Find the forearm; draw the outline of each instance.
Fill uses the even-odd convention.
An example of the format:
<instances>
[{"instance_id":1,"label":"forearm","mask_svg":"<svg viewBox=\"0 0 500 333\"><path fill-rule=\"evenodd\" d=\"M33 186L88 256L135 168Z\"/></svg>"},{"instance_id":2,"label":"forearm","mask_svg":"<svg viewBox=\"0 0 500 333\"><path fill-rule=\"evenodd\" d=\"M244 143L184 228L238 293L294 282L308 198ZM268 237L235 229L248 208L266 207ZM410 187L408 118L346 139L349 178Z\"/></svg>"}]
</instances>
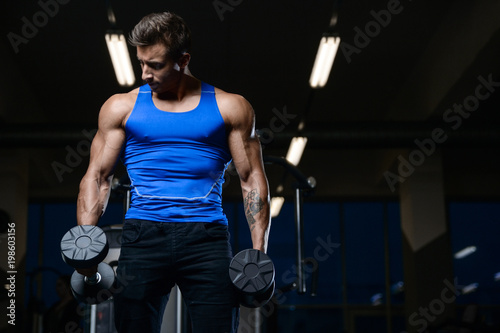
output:
<instances>
[{"instance_id":1,"label":"forearm","mask_svg":"<svg viewBox=\"0 0 500 333\"><path fill-rule=\"evenodd\" d=\"M78 225L97 225L99 219L104 212L109 198L111 182L112 176L100 179L97 177L93 177L85 176L80 183L80 190L77 202L77 221Z\"/></svg>"},{"instance_id":2,"label":"forearm","mask_svg":"<svg viewBox=\"0 0 500 333\"><path fill-rule=\"evenodd\" d=\"M244 207L245 213L250 230L253 248L267 253L268 240L270 225L270 209L268 185L264 175L260 175L256 177L250 177L251 181L242 184L242 188L244 201Z\"/></svg>"}]
</instances>

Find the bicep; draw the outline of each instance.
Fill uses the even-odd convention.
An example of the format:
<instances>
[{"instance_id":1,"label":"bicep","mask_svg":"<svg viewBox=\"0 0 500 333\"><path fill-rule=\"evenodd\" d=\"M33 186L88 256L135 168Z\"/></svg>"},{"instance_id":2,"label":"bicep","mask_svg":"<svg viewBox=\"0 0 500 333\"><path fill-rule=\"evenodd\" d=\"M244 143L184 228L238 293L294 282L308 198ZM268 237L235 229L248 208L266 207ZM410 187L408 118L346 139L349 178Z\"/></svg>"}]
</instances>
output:
<instances>
[{"instance_id":1,"label":"bicep","mask_svg":"<svg viewBox=\"0 0 500 333\"><path fill-rule=\"evenodd\" d=\"M244 182L252 172L261 170L261 153L260 144L257 138L246 135L243 133L234 132L236 133L231 133L229 143L230 148L234 164L239 175Z\"/></svg>"},{"instance_id":2,"label":"bicep","mask_svg":"<svg viewBox=\"0 0 500 333\"><path fill-rule=\"evenodd\" d=\"M112 174L115 166L120 154L125 138L125 133L123 128L119 110L112 110L114 104L107 102L101 110L99 117L99 123L98 130L92 142L91 149L89 167L89 172L93 173L97 176L106 178Z\"/></svg>"},{"instance_id":3,"label":"bicep","mask_svg":"<svg viewBox=\"0 0 500 333\"><path fill-rule=\"evenodd\" d=\"M233 111L233 115L231 127L228 137L228 143L235 166L242 181L246 181L251 174L255 172L263 172L262 156L260 143L255 131L255 117L254 112L249 103L244 100L241 100Z\"/></svg>"},{"instance_id":4,"label":"bicep","mask_svg":"<svg viewBox=\"0 0 500 333\"><path fill-rule=\"evenodd\" d=\"M106 177L110 176L113 172L115 166L120 154L124 135L118 131L113 130L109 131L99 129L94 138L92 143L89 166L89 171L98 174L99 176Z\"/></svg>"}]
</instances>

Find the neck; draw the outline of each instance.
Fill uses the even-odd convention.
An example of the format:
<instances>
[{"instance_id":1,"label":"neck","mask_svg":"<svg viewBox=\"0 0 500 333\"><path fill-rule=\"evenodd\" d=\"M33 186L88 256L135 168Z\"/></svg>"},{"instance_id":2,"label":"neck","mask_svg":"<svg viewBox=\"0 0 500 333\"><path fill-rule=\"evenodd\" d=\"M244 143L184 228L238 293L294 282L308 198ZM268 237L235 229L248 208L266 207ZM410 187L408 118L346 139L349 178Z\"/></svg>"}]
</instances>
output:
<instances>
[{"instance_id":1,"label":"neck","mask_svg":"<svg viewBox=\"0 0 500 333\"><path fill-rule=\"evenodd\" d=\"M197 91L200 85L200 81L193 76L192 75L188 68L185 68L184 72L180 74L179 78L169 87L165 91L158 93L152 93L158 98L164 100L174 100L181 101L185 96L193 93L193 91Z\"/></svg>"}]
</instances>

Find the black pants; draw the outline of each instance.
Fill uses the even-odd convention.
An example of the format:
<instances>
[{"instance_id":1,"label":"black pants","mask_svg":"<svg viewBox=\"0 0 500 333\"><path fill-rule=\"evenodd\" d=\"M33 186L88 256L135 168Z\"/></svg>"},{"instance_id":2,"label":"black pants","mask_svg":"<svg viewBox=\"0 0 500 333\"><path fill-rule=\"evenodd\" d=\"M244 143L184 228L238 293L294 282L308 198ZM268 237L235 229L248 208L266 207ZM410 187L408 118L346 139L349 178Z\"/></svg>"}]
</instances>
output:
<instances>
[{"instance_id":1,"label":"black pants","mask_svg":"<svg viewBox=\"0 0 500 333\"><path fill-rule=\"evenodd\" d=\"M126 220L123 227L122 244L117 272L118 287L115 296L115 321L118 332L145 332L152 333L160 331L163 314L171 288L177 284L188 309L194 333L209 332L237 332L239 310L228 273L228 268L232 256L227 226L213 223L163 223L140 220Z\"/></svg>"}]
</instances>

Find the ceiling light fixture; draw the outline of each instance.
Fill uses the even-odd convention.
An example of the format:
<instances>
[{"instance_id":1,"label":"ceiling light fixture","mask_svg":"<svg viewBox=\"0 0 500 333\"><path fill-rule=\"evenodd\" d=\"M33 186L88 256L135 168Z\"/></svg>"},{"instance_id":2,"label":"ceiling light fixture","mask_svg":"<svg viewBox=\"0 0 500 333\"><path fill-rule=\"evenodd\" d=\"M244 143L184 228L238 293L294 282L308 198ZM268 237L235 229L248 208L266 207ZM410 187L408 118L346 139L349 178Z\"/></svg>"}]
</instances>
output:
<instances>
[{"instance_id":1,"label":"ceiling light fixture","mask_svg":"<svg viewBox=\"0 0 500 333\"><path fill-rule=\"evenodd\" d=\"M468 285L463 287L461 291L463 295L468 294L477 291L479 284L477 283L472 283Z\"/></svg>"},{"instance_id":2,"label":"ceiling light fixture","mask_svg":"<svg viewBox=\"0 0 500 333\"><path fill-rule=\"evenodd\" d=\"M298 165L300 161L306 145L308 140L307 137L294 137L291 141L286 157L286 160L295 166L297 166Z\"/></svg>"},{"instance_id":3,"label":"ceiling light fixture","mask_svg":"<svg viewBox=\"0 0 500 333\"><path fill-rule=\"evenodd\" d=\"M320 42L314 65L312 71L309 82L312 88L321 88L325 86L328 80L338 48L340 41L340 37L336 36L323 36Z\"/></svg>"},{"instance_id":4,"label":"ceiling light fixture","mask_svg":"<svg viewBox=\"0 0 500 333\"><path fill-rule=\"evenodd\" d=\"M455 253L454 258L457 259L462 259L475 252L476 252L477 248L474 246L469 246Z\"/></svg>"},{"instance_id":5,"label":"ceiling light fixture","mask_svg":"<svg viewBox=\"0 0 500 333\"><path fill-rule=\"evenodd\" d=\"M330 21L329 29L322 37L318 49L313 67L310 78L309 83L312 88L321 88L325 86L328 80L333 64L341 39L336 31L337 19L337 11L335 10Z\"/></svg>"},{"instance_id":6,"label":"ceiling light fixture","mask_svg":"<svg viewBox=\"0 0 500 333\"><path fill-rule=\"evenodd\" d=\"M284 197L274 197L272 198L271 199L270 210L271 218L274 218L278 216L280 212L285 200Z\"/></svg>"},{"instance_id":7,"label":"ceiling light fixture","mask_svg":"<svg viewBox=\"0 0 500 333\"><path fill-rule=\"evenodd\" d=\"M106 3L108 20L113 30L109 30L105 35L106 44L110 55L117 80L120 86L129 87L135 83L135 77L128 49L127 41L122 31L116 30L116 19L109 0Z\"/></svg>"},{"instance_id":8,"label":"ceiling light fixture","mask_svg":"<svg viewBox=\"0 0 500 333\"><path fill-rule=\"evenodd\" d=\"M108 48L118 83L122 86L132 86L135 82L135 76L133 70L127 45L126 39L123 33L119 32L112 32L108 31L105 36L106 43Z\"/></svg>"}]
</instances>

